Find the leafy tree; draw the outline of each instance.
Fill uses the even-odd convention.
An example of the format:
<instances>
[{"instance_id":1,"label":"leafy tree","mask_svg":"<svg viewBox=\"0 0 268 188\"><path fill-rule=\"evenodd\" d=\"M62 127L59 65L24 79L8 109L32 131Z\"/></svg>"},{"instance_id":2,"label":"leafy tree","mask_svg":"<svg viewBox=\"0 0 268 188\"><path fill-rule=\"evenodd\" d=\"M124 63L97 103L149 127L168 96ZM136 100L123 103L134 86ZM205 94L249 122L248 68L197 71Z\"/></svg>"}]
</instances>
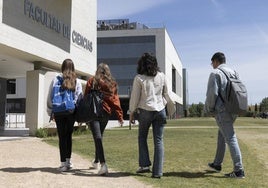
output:
<instances>
[{"instance_id":1,"label":"leafy tree","mask_svg":"<svg viewBox=\"0 0 268 188\"><path fill-rule=\"evenodd\" d=\"M256 102L255 107L255 112L258 112L258 106Z\"/></svg>"},{"instance_id":2,"label":"leafy tree","mask_svg":"<svg viewBox=\"0 0 268 188\"><path fill-rule=\"evenodd\" d=\"M268 97L265 97L260 104L260 112L268 112Z\"/></svg>"},{"instance_id":3,"label":"leafy tree","mask_svg":"<svg viewBox=\"0 0 268 188\"><path fill-rule=\"evenodd\" d=\"M189 108L189 116L192 117L202 117L204 114L204 104L201 102L198 103L200 104L192 104Z\"/></svg>"}]
</instances>

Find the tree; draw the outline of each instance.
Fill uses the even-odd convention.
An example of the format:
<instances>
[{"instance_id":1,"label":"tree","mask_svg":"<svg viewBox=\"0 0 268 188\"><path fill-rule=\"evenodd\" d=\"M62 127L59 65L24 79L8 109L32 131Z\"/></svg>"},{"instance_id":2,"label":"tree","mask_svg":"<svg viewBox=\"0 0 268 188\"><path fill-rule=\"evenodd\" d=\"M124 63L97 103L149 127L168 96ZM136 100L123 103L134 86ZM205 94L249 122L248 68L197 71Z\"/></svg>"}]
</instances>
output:
<instances>
[{"instance_id":1,"label":"tree","mask_svg":"<svg viewBox=\"0 0 268 188\"><path fill-rule=\"evenodd\" d=\"M198 103L200 104L192 104L189 108L189 116L192 117L201 117L205 114L203 114L204 108L204 104L201 102Z\"/></svg>"},{"instance_id":2,"label":"tree","mask_svg":"<svg viewBox=\"0 0 268 188\"><path fill-rule=\"evenodd\" d=\"M255 106L255 110L253 111L258 112L258 106L256 102Z\"/></svg>"},{"instance_id":3,"label":"tree","mask_svg":"<svg viewBox=\"0 0 268 188\"><path fill-rule=\"evenodd\" d=\"M260 104L260 112L268 112L268 97L265 97Z\"/></svg>"}]
</instances>

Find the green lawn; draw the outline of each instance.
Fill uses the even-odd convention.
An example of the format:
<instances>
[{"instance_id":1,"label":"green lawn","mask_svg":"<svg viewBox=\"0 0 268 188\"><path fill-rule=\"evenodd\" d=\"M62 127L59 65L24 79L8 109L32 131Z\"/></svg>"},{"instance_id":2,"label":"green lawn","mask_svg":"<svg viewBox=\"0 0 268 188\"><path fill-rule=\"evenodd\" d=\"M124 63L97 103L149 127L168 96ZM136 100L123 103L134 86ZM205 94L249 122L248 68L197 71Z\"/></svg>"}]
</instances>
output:
<instances>
[{"instance_id":1,"label":"green lawn","mask_svg":"<svg viewBox=\"0 0 268 188\"><path fill-rule=\"evenodd\" d=\"M267 176L267 170L264 164L259 159L251 145L247 144L248 142L243 142L243 140L239 140L244 162L246 177L245 179L234 179L224 178L223 174L228 173L232 171L232 164L229 152L226 152L222 173L213 173L209 172L206 164L214 159L217 135L217 130L215 122L213 118L193 118L189 119L169 120L164 133L165 156L164 165L164 176L160 179L150 179L151 174L135 174L138 167L137 126L133 126L130 131L127 127L110 129L105 131L104 140L104 146L107 164L111 168L125 175L132 176L142 181L155 187L185 187L189 188L194 187L220 187L224 188L229 187L241 187L245 188L250 187L268 187ZM91 134L87 131L87 134L77 135L73 135L73 151L86 157L91 161L94 155L94 147ZM238 118L236 125L245 127L238 129L247 129L247 126L268 126L268 120L248 118ZM56 146L59 143L57 137L48 137L45 141ZM148 140L150 147L151 160L153 156L153 149L152 132L150 132ZM259 133L265 133L268 135L268 128L259 128L254 130L254 134ZM190 126L203 126L204 128L197 127L191 128L186 128Z\"/></svg>"}]
</instances>

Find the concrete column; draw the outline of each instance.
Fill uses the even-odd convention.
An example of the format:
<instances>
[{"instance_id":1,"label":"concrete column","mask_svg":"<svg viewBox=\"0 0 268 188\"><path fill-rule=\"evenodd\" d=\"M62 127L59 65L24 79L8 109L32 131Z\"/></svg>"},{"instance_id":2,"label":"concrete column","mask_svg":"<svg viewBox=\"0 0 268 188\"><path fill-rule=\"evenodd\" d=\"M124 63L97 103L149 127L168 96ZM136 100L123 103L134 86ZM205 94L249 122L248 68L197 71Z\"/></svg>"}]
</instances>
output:
<instances>
[{"instance_id":1,"label":"concrete column","mask_svg":"<svg viewBox=\"0 0 268 188\"><path fill-rule=\"evenodd\" d=\"M29 128L29 134L31 135L35 135L36 130L43 127L43 113L45 109L44 106L44 96L43 98L44 92L44 75L41 70L34 70L32 71L28 71L26 75L26 88L27 86L26 93L26 127Z\"/></svg>"}]
</instances>

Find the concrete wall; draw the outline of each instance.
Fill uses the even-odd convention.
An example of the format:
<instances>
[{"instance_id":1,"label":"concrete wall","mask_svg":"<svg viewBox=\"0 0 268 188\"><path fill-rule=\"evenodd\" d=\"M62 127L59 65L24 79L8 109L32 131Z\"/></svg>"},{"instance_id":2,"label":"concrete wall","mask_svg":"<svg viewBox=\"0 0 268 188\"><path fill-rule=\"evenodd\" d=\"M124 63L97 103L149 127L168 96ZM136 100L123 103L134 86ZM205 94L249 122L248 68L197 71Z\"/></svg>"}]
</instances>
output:
<instances>
[{"instance_id":1,"label":"concrete wall","mask_svg":"<svg viewBox=\"0 0 268 188\"><path fill-rule=\"evenodd\" d=\"M26 98L26 78L22 77L23 78L16 78L16 94L7 94L7 99L18 98Z\"/></svg>"},{"instance_id":2,"label":"concrete wall","mask_svg":"<svg viewBox=\"0 0 268 188\"><path fill-rule=\"evenodd\" d=\"M182 63L179 57L178 53L175 48L166 30L165 31L165 47L164 51L165 55L165 59L166 75L168 80L172 80L172 69L176 68L176 96L173 92L173 97L175 101L181 104L183 104L183 82L182 67ZM171 82L169 86L171 90Z\"/></svg>"}]
</instances>

